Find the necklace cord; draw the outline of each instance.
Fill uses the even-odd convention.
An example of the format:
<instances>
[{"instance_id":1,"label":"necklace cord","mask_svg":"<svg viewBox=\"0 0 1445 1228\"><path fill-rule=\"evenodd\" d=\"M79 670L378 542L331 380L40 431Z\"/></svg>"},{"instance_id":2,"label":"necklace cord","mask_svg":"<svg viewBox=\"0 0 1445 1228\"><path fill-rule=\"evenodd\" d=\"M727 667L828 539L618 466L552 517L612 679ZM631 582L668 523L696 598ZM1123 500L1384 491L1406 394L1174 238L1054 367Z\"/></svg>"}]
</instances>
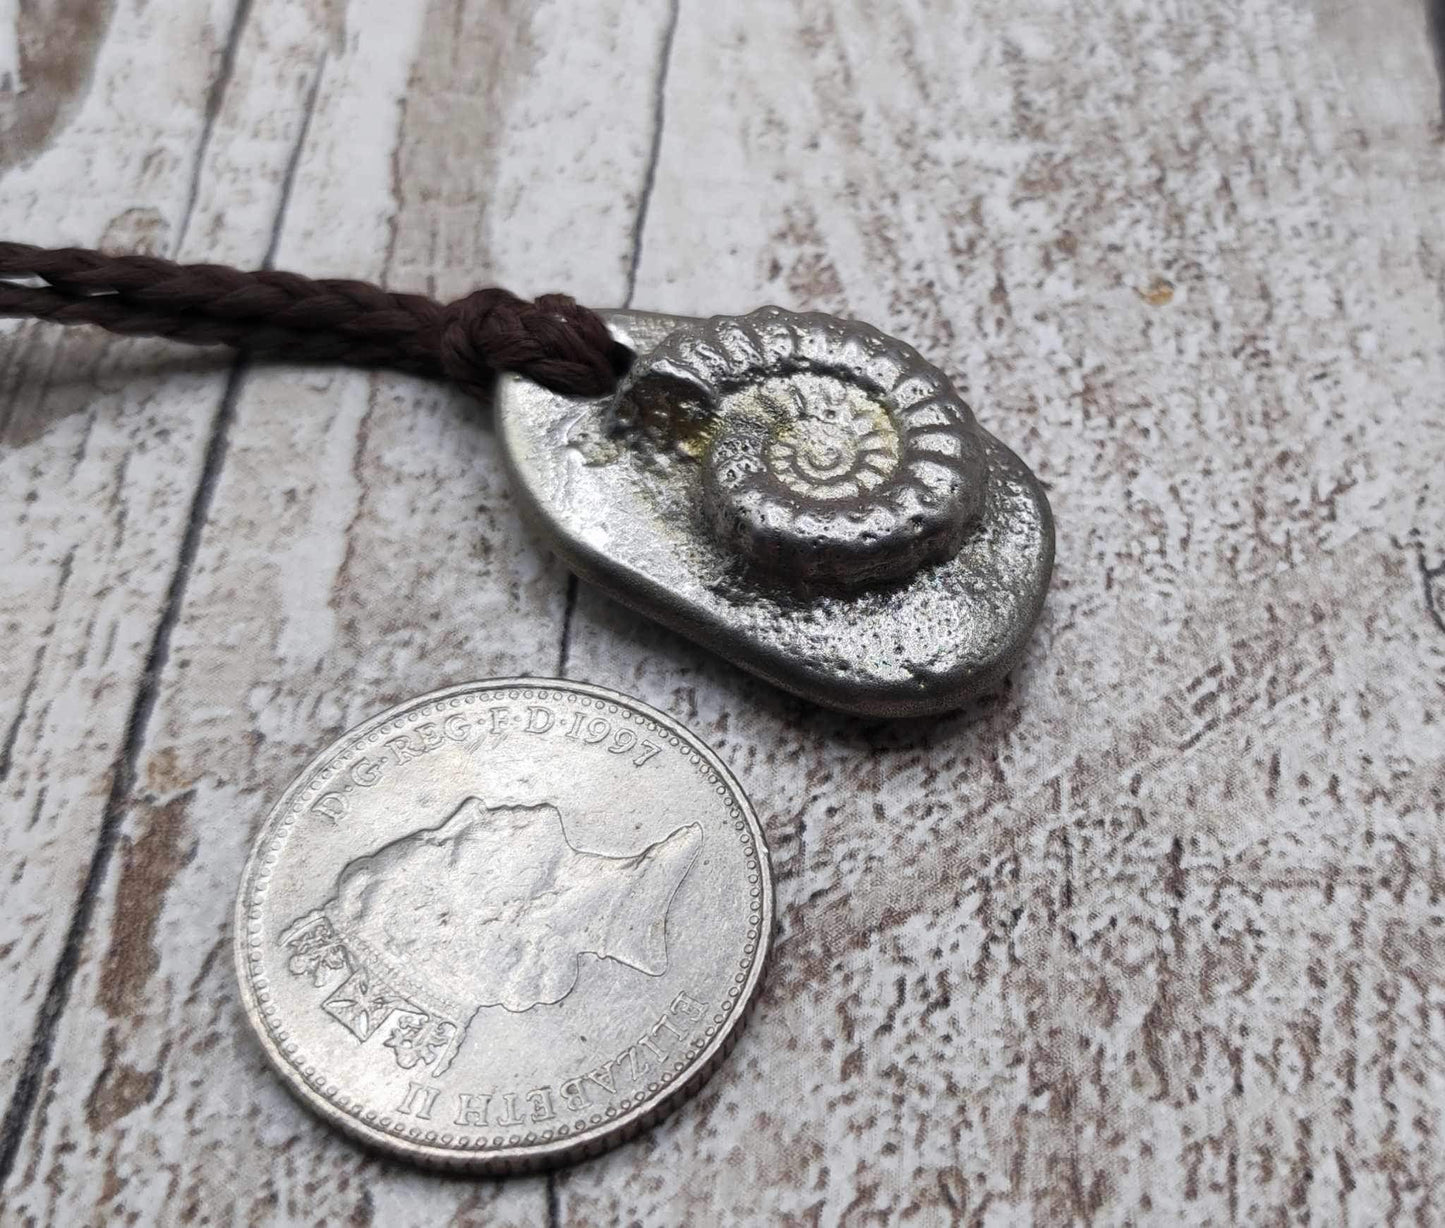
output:
<instances>
[{"instance_id":1,"label":"necklace cord","mask_svg":"<svg viewBox=\"0 0 1445 1228\"><path fill-rule=\"evenodd\" d=\"M391 368L454 381L474 395L485 397L498 371L514 372L565 395L600 396L612 392L631 359L630 350L615 341L598 315L562 293L527 301L500 287L480 289L455 302L443 303L422 295L391 292L368 282L313 278L272 270L247 271L213 264L181 264L148 255L111 255L80 248L49 249L0 241L0 318L37 318L63 324L92 324L122 335L154 336L194 345L222 345L283 360Z\"/></svg>"}]
</instances>

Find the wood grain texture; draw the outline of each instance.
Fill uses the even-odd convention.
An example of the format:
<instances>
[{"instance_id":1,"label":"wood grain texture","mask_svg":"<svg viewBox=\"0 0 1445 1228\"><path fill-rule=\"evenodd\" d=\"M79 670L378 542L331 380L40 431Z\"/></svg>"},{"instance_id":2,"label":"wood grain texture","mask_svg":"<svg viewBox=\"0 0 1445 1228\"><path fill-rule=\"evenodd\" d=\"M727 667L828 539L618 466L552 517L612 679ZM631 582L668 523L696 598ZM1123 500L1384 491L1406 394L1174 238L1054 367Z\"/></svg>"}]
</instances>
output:
<instances>
[{"instance_id":1,"label":"wood grain texture","mask_svg":"<svg viewBox=\"0 0 1445 1228\"><path fill-rule=\"evenodd\" d=\"M199 513L202 525L137 766L30 1129L6 1194L6 1216L38 1222L443 1222L534 1223L546 1217L545 1180L474 1186L379 1163L330 1133L285 1096L244 1026L227 945L234 890L252 833L280 780L300 767L317 745L381 704L464 677L555 670L567 584L564 572L519 525L484 417L459 394L417 381L344 372L253 368L232 379L220 425L222 451ZM623 3L570 26L578 38L558 42L565 8L437 3L408 15L388 0L321 8L255 0L245 25L228 107L249 117L215 139L248 147L253 128L287 119L294 159L286 203L275 222L277 264L314 274L347 274L457 295L483 278L534 291L563 286L604 302L622 296L651 123L650 73L665 9ZM280 60L278 47L247 48L304 11L313 37L285 60L304 87L289 108L244 84L247 72ZM605 145L574 119L593 90L606 87L621 112ZM598 207L579 225L573 196L520 190L560 170L591 186ZM492 250L494 229L511 236L509 250Z\"/></svg>"},{"instance_id":2,"label":"wood grain texture","mask_svg":"<svg viewBox=\"0 0 1445 1228\"><path fill-rule=\"evenodd\" d=\"M1445 239L1437 82L1417 0L1388 0L1369 21L1336 0L734 4L617 0L605 4L254 0L243 9L116 1L75 43L80 60L24 104L34 152L5 164L0 212L20 238L123 242L361 277L457 295L479 280L685 313L743 310L768 301L868 318L957 374L981 417L1047 481L1060 527L1057 578L1027 660L1004 693L950 720L878 725L809 709L569 582L516 516L484 417L446 390L398 377L178 364L165 349L15 327L3 361L6 589L4 851L19 870L0 907L8 1053L42 1058L0 1212L14 1223L380 1223L1433 1224L1445 1216L1445 518L1442 513ZM229 970L229 910L249 838L267 805L319 744L395 698L478 675L561 670L653 701L714 744L755 800L774 849L781 921L775 961L749 1032L701 1097L640 1141L553 1178L488 1184L442 1180L371 1158L333 1136L283 1095L244 1029ZM71 21L59 0L23 20Z\"/></svg>"},{"instance_id":3,"label":"wood grain texture","mask_svg":"<svg viewBox=\"0 0 1445 1228\"><path fill-rule=\"evenodd\" d=\"M102 823L129 768L125 750L143 670L154 647L223 384L224 361L191 355L179 364L161 347L7 323L0 367L0 494L7 531L0 542L6 651L0 655L0 773L9 820L0 831L7 881L0 945L11 1007L0 1020L0 1092L10 1097L62 951ZM60 84L45 76L21 78L24 96L47 93L68 124L27 160L15 131L6 140L18 163L6 171L0 207L6 230L47 243L83 239L195 257L182 235L227 213L236 223L213 246L226 259L260 262L285 163L284 123L270 116L274 137L254 134L223 168L208 116L231 19L228 4L192 5L172 17L132 5L105 22L93 11ZM74 22L41 6L18 13L20 46L61 42ZM295 96L284 75L269 71L258 93L272 110ZM207 50L174 64L178 44ZM245 181L249 198L236 199L234 181ZM87 182L107 185L104 193L76 189ZM44 37L30 23L52 19Z\"/></svg>"},{"instance_id":4,"label":"wood grain texture","mask_svg":"<svg viewBox=\"0 0 1445 1228\"><path fill-rule=\"evenodd\" d=\"M868 6L815 4L786 19L774 7L684 6L637 300L678 311L772 300L851 311L908 338L965 379L985 424L1019 445L1050 486L1060 530L1058 570L1043 625L1009 692L957 721L890 729L819 717L585 593L575 616L570 671L658 701L713 741L763 807L777 857L782 933L762 1006L732 1063L691 1110L635 1148L559 1178L561 1222L725 1222L731 1218L821 1223L1431 1223L1445 1213L1442 1150L1442 673L1445 645L1422 608L1411 529L1437 542L1442 422L1428 392L1442 377L1436 117L1357 108L1378 83L1307 10L1272 4ZM1401 93L1433 102L1426 77Z\"/></svg>"}]
</instances>

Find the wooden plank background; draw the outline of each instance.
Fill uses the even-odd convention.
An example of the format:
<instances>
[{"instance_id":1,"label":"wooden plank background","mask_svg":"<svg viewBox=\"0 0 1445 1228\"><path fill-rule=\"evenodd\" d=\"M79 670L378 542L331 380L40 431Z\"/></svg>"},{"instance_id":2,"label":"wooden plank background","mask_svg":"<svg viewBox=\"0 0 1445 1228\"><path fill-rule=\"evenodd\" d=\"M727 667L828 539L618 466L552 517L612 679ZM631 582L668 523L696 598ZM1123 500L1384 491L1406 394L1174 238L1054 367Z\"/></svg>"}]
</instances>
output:
<instances>
[{"instance_id":1,"label":"wooden plank background","mask_svg":"<svg viewBox=\"0 0 1445 1228\"><path fill-rule=\"evenodd\" d=\"M375 278L452 297L481 282L695 315L775 303L856 315L909 340L958 377L983 419L1047 481L1060 527L1057 578L1027 659L1003 693L950 720L879 725L830 715L781 695L576 585L518 521L484 411L448 389L399 376L244 366L224 356L19 323L0 332L0 867L1 1221L20 1224L678 1224L1431 1224L1445 1222L1445 204L1439 87L1422 0L798 0L597 0L0 0L0 215L4 235ZM395 699L474 676L557 672L638 693L708 738L753 795L775 851L781 930L759 1010L734 1055L699 1098L642 1140L555 1176L487 1183L438 1178L369 1156L329 1133L281 1092L241 1021L228 953L230 905L252 830L314 748Z\"/></svg>"}]
</instances>

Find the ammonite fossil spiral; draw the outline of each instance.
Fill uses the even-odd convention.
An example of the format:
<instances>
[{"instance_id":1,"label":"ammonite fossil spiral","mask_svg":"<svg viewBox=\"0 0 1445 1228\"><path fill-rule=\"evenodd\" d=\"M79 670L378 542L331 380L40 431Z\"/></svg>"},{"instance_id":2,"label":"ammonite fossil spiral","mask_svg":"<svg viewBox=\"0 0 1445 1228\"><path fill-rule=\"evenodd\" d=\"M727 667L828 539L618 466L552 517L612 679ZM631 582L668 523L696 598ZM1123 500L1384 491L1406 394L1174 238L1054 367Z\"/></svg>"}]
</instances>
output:
<instances>
[{"instance_id":1,"label":"ammonite fossil spiral","mask_svg":"<svg viewBox=\"0 0 1445 1228\"><path fill-rule=\"evenodd\" d=\"M979 425L946 376L907 345L861 323L765 307L741 317L698 319L627 310L603 313L617 340L636 355L631 371L612 398L563 397L516 375L502 378L497 401L497 433L521 507L569 567L614 598L715 650L741 666L811 701L870 716L913 716L947 711L997 686L1023 655L1044 602L1053 561L1054 529L1046 493L1025 462Z\"/></svg>"},{"instance_id":2,"label":"ammonite fossil spiral","mask_svg":"<svg viewBox=\"0 0 1445 1228\"><path fill-rule=\"evenodd\" d=\"M864 324L820 314L796 314L769 306L742 317L719 317L677 332L635 365L615 399L615 427L662 463L699 464L701 510L712 531L729 550L770 575L809 587L847 588L899 579L955 555L983 505L988 474L982 439L971 412L944 375L911 348Z\"/></svg>"}]
</instances>

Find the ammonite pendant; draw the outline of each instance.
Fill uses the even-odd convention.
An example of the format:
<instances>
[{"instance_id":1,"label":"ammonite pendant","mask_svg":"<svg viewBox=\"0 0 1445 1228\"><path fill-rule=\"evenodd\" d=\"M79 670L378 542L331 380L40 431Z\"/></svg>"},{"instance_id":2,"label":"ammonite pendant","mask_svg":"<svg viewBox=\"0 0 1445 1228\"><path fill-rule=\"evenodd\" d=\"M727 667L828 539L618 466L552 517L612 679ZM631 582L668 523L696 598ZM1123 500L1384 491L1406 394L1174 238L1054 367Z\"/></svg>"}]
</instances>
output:
<instances>
[{"instance_id":1,"label":"ammonite pendant","mask_svg":"<svg viewBox=\"0 0 1445 1228\"><path fill-rule=\"evenodd\" d=\"M568 566L610 595L791 692L832 708L879 717L946 712L995 687L1015 663L1041 610L1052 566L1054 538L1048 499L1024 462L980 427L945 375L908 346L862 323L765 307L748 315L700 320L627 311L603 313L615 335L638 356L615 396L593 400L563 397L515 375L502 378L497 399L499 437L523 503Z\"/></svg>"}]
</instances>

